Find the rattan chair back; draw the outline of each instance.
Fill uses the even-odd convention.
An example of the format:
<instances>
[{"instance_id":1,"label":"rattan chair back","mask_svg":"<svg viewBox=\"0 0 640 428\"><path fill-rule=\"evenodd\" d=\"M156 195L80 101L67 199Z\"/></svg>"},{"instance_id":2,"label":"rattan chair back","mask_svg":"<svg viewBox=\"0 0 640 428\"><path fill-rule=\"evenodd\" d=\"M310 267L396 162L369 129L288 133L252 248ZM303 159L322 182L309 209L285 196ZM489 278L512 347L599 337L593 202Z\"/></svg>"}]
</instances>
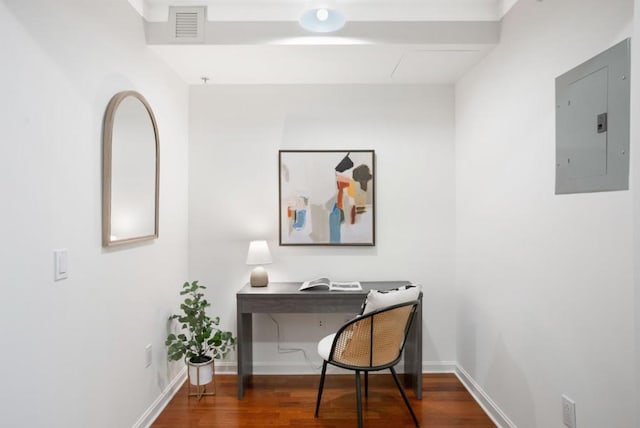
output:
<instances>
[{"instance_id":1,"label":"rattan chair back","mask_svg":"<svg viewBox=\"0 0 640 428\"><path fill-rule=\"evenodd\" d=\"M336 334L330 356L330 363L352 369L359 368L364 370L381 369L396 364L399 359L406 340L407 333L419 302L413 301L393 306L369 313L353 320L342 327Z\"/></svg>"}]
</instances>

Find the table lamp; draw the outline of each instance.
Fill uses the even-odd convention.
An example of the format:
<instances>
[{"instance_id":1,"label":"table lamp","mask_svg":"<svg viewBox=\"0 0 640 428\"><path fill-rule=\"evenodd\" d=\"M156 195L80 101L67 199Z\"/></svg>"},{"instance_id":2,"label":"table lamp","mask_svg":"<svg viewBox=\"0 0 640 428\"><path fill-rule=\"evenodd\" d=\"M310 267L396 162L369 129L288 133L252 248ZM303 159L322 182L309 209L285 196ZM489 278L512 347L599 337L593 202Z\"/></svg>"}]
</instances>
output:
<instances>
[{"instance_id":1,"label":"table lamp","mask_svg":"<svg viewBox=\"0 0 640 428\"><path fill-rule=\"evenodd\" d=\"M262 265L273 263L272 261L267 242L263 240L251 241L249 247L246 264L249 265L257 265L253 270L250 277L250 282L251 286L256 287L267 286L268 282L268 274Z\"/></svg>"}]
</instances>

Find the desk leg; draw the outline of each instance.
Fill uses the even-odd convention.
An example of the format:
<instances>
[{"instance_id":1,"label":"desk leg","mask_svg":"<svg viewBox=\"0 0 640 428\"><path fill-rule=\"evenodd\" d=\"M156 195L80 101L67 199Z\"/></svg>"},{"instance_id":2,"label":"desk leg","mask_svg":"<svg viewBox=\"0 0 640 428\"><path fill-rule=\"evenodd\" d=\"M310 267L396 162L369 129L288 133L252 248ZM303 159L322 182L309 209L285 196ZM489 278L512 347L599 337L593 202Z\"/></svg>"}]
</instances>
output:
<instances>
[{"instance_id":1,"label":"desk leg","mask_svg":"<svg viewBox=\"0 0 640 428\"><path fill-rule=\"evenodd\" d=\"M237 366L238 376L237 374L238 395L238 399L242 399L244 394L244 388L248 385L249 379L253 372L252 321L252 313L241 313L238 309L237 318Z\"/></svg>"},{"instance_id":2,"label":"desk leg","mask_svg":"<svg viewBox=\"0 0 640 428\"><path fill-rule=\"evenodd\" d=\"M416 311L414 319L408 334L407 340L404 351L404 379L406 387L413 387L416 399L422 399L422 302L420 301Z\"/></svg>"}]
</instances>

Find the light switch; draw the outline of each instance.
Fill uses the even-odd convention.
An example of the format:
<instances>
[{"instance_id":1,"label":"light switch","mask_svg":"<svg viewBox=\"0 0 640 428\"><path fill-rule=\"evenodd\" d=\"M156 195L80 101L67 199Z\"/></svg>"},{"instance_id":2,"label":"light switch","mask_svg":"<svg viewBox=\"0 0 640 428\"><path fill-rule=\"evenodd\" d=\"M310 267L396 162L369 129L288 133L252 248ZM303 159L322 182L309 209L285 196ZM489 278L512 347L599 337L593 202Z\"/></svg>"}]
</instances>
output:
<instances>
[{"instance_id":1,"label":"light switch","mask_svg":"<svg viewBox=\"0 0 640 428\"><path fill-rule=\"evenodd\" d=\"M57 281L68 278L68 253L67 249L58 249L54 251L54 280Z\"/></svg>"}]
</instances>

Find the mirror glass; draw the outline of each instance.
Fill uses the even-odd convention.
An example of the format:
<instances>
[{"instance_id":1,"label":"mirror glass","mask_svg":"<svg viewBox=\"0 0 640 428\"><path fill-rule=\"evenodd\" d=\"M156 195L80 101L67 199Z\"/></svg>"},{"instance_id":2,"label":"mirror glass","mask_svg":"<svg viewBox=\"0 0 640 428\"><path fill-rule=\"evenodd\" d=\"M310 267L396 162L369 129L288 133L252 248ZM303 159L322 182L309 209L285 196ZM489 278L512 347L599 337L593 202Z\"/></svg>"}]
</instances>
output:
<instances>
[{"instance_id":1,"label":"mirror glass","mask_svg":"<svg viewBox=\"0 0 640 428\"><path fill-rule=\"evenodd\" d=\"M103 180L103 246L108 246L157 238L158 234L158 182L159 150L157 126L152 110L142 95L133 91L127 91L116 94L110 101L105 116L103 150L104 171Z\"/></svg>"}]
</instances>

